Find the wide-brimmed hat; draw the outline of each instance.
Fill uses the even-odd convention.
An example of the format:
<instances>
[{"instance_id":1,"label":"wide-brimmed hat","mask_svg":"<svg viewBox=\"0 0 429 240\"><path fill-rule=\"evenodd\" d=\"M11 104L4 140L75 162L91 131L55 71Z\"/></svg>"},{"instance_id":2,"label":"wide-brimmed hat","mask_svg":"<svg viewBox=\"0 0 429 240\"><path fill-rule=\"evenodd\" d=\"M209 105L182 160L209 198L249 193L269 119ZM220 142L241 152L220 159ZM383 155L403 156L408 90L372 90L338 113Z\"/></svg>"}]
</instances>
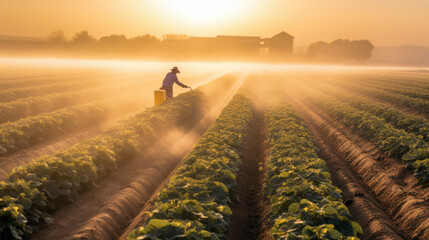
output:
<instances>
[{"instance_id":1,"label":"wide-brimmed hat","mask_svg":"<svg viewBox=\"0 0 429 240\"><path fill-rule=\"evenodd\" d=\"M174 67L171 69L169 70L175 71L179 73L181 72L179 71L178 67L174 66L176 67Z\"/></svg>"}]
</instances>

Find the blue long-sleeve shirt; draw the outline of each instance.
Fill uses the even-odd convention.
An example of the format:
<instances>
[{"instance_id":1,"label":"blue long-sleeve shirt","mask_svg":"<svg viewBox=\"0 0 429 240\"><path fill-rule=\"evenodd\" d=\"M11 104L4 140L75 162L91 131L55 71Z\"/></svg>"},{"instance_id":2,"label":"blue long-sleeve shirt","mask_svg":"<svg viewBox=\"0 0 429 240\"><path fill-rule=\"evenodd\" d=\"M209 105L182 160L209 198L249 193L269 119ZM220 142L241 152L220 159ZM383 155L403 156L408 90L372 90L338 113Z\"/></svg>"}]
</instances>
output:
<instances>
[{"instance_id":1,"label":"blue long-sleeve shirt","mask_svg":"<svg viewBox=\"0 0 429 240\"><path fill-rule=\"evenodd\" d=\"M172 87L174 83L175 83L180 86L184 88L184 87L188 87L187 86L180 82L177 77L175 73L171 72L169 72L166 76L163 81L162 86L171 87Z\"/></svg>"}]
</instances>

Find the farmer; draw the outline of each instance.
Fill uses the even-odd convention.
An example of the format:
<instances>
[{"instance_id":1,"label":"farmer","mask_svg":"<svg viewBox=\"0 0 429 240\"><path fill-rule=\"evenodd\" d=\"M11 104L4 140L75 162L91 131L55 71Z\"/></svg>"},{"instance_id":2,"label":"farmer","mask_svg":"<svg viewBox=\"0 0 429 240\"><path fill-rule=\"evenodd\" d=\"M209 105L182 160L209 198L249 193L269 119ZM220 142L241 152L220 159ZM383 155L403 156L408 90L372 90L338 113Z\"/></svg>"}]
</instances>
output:
<instances>
[{"instance_id":1,"label":"farmer","mask_svg":"<svg viewBox=\"0 0 429 240\"><path fill-rule=\"evenodd\" d=\"M171 70L166 76L163 81L161 89L166 91L166 95L167 99L172 98L173 96L173 84L175 83L183 88L190 88L190 87L180 82L175 74L180 73L178 67L173 67Z\"/></svg>"}]
</instances>

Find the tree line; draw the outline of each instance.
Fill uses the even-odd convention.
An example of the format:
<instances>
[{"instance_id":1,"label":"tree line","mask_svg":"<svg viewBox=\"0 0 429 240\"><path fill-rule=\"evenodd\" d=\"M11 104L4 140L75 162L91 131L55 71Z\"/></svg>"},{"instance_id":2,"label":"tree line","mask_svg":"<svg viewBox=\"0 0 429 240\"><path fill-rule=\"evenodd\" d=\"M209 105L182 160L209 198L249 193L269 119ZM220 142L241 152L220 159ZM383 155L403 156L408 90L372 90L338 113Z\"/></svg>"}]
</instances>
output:
<instances>
[{"instance_id":1,"label":"tree line","mask_svg":"<svg viewBox=\"0 0 429 240\"><path fill-rule=\"evenodd\" d=\"M355 61L362 62L368 59L372 56L372 52L374 48L373 44L368 40L359 40L351 41L347 39L338 39L329 43L321 41L312 44L308 47L307 54L310 58L314 58L327 60L346 61Z\"/></svg>"},{"instance_id":2,"label":"tree line","mask_svg":"<svg viewBox=\"0 0 429 240\"><path fill-rule=\"evenodd\" d=\"M163 40L186 40L190 38L188 35L182 34L166 34L159 38L155 36L148 34L140 35L132 38L128 38L124 35L119 35L113 34L108 36L104 36L97 40L95 37L91 35L88 31L84 30L76 33L71 39L67 39L63 31L59 30L58 31L54 31L49 34L48 38L48 42L57 43L69 43L86 44L97 43L114 44L118 45L125 44L130 42L143 43L149 43L160 42Z\"/></svg>"}]
</instances>

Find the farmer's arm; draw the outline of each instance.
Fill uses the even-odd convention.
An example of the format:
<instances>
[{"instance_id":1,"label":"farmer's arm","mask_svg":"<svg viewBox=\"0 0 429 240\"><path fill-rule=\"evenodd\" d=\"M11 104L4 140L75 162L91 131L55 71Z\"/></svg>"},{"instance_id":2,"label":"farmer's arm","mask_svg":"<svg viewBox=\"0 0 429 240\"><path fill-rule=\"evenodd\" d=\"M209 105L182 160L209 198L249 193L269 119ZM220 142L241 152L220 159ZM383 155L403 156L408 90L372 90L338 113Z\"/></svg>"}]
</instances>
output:
<instances>
[{"instance_id":1,"label":"farmer's arm","mask_svg":"<svg viewBox=\"0 0 429 240\"><path fill-rule=\"evenodd\" d=\"M183 88L188 88L188 86L182 83L178 80L177 76L175 76L174 81L175 83Z\"/></svg>"}]
</instances>

